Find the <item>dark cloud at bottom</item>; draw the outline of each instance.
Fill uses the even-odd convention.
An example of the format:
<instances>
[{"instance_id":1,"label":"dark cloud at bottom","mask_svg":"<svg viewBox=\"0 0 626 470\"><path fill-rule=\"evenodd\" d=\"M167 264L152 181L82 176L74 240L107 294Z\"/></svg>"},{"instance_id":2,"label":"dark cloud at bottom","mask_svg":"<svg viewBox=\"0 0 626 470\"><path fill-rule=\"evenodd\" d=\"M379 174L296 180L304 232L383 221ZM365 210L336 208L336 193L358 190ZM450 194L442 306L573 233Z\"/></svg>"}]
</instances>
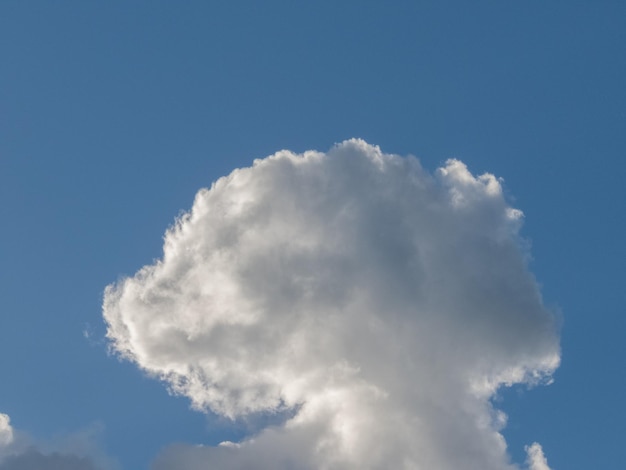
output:
<instances>
[{"instance_id":1,"label":"dark cloud at bottom","mask_svg":"<svg viewBox=\"0 0 626 470\"><path fill-rule=\"evenodd\" d=\"M101 470L90 459L69 454L52 453L47 455L35 450L31 450L22 454L8 457L0 466L0 470Z\"/></svg>"}]
</instances>

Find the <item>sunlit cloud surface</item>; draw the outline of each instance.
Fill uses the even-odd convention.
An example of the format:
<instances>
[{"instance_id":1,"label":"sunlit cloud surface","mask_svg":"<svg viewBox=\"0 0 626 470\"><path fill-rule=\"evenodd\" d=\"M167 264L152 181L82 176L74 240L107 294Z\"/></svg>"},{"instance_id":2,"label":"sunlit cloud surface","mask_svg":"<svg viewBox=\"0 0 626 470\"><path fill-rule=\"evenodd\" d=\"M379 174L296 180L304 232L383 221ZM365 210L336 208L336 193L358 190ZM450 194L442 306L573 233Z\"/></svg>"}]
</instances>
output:
<instances>
[{"instance_id":1,"label":"sunlit cloud surface","mask_svg":"<svg viewBox=\"0 0 626 470\"><path fill-rule=\"evenodd\" d=\"M325 153L310 151L300 155L285 150L232 173L197 193L193 207L166 232L162 259L106 288L103 311L111 347L117 354L164 381L172 392L189 397L194 408L231 418L282 413L284 421L264 428L240 442L224 442L218 446L175 445L165 450L154 463L155 469L364 469L511 470L523 467L511 461L502 433L507 418L490 400L502 385L547 383L560 361L559 343L553 314L545 308L535 279L528 270L526 246L518 233L524 215L506 202L499 179L489 174L474 176L460 160L450 160L432 174L423 169L417 159L387 154L361 140L348 140ZM548 470L540 444L529 445L526 469Z\"/></svg>"}]
</instances>

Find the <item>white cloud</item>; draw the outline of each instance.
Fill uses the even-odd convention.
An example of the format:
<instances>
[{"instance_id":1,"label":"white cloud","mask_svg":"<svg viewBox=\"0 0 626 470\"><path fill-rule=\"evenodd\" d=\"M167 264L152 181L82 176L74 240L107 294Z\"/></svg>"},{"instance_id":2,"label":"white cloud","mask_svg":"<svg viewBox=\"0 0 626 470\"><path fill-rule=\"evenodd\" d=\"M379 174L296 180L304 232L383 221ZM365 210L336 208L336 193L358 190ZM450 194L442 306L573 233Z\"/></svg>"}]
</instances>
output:
<instances>
[{"instance_id":1,"label":"white cloud","mask_svg":"<svg viewBox=\"0 0 626 470\"><path fill-rule=\"evenodd\" d=\"M475 178L461 161L451 160L433 176L423 170L416 159L389 155L360 140L349 140L324 153L310 151L298 156L285 150L235 172L198 192L192 208L165 235L163 259L106 288L103 312L113 350L169 384L171 391L188 396L195 408L233 417L292 410L292 417L241 442L214 447L172 446L155 463L155 469L377 469L500 470L520 468L510 461L501 431L507 417L490 402L499 386L545 381L559 364L559 346L553 315L543 306L537 284L525 265L527 257L518 235L522 214L506 203L498 179L487 174Z\"/></svg>"},{"instance_id":2,"label":"white cloud","mask_svg":"<svg viewBox=\"0 0 626 470\"><path fill-rule=\"evenodd\" d=\"M2 449L7 447L13 443L14 437L13 429L10 423L10 418L7 414L0 413L0 457L2 454Z\"/></svg>"},{"instance_id":3,"label":"white cloud","mask_svg":"<svg viewBox=\"0 0 626 470\"><path fill-rule=\"evenodd\" d=\"M546 459L543 452L541 445L535 442L531 445L526 447L527 457L527 462L529 470L550 470Z\"/></svg>"}]
</instances>

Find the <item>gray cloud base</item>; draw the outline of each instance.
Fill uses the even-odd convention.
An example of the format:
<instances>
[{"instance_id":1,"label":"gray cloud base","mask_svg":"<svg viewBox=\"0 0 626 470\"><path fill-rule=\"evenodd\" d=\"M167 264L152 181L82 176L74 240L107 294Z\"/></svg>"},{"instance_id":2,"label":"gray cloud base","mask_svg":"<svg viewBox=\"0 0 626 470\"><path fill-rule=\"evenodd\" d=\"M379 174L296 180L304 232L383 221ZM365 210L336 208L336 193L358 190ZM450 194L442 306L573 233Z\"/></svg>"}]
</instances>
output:
<instances>
[{"instance_id":1,"label":"gray cloud base","mask_svg":"<svg viewBox=\"0 0 626 470\"><path fill-rule=\"evenodd\" d=\"M18 455L8 457L5 461L0 464L0 470L100 470L89 458L66 454L60 454L56 453L50 454L44 454L35 450L31 450Z\"/></svg>"},{"instance_id":2,"label":"gray cloud base","mask_svg":"<svg viewBox=\"0 0 626 470\"><path fill-rule=\"evenodd\" d=\"M189 397L194 407L234 418L252 414L294 410L292 417L241 442L212 447L172 446L157 459L154 469L377 469L500 470L520 468L510 461L501 431L507 418L489 401L500 386L547 381L559 362L559 345L553 314L543 306L538 286L527 268L525 247L518 235L522 214L506 204L499 181L489 173L475 178L460 161L450 160L432 176L422 169L417 159L386 154L361 140L349 140L324 153L310 151L297 155L285 150L232 173L197 194L192 208L165 235L163 259L106 288L103 309L111 347L121 356L165 381L173 392ZM539 470L543 460L529 456L528 468ZM541 447L533 443L532 454L538 457Z\"/></svg>"},{"instance_id":3,"label":"gray cloud base","mask_svg":"<svg viewBox=\"0 0 626 470\"><path fill-rule=\"evenodd\" d=\"M0 412L0 470L119 470L119 465L102 451L100 444L100 435L103 429L101 425L97 423L76 432L57 436L51 441L36 441L26 433L13 428L10 417Z\"/></svg>"}]
</instances>

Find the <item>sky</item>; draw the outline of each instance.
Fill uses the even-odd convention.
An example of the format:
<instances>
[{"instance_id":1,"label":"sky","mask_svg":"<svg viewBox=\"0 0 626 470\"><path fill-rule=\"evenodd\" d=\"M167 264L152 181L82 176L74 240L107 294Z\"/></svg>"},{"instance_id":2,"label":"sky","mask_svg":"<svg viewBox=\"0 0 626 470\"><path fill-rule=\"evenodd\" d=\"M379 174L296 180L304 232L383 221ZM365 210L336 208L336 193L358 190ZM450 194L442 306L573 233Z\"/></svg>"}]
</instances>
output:
<instances>
[{"instance_id":1,"label":"sky","mask_svg":"<svg viewBox=\"0 0 626 470\"><path fill-rule=\"evenodd\" d=\"M553 470L620 467L625 424L624 265L626 178L626 6L621 2L384 2L366 1L313 2L7 1L0 3L0 311L0 470L33 468L83 470L436 468L440 469Z\"/></svg>"}]
</instances>

